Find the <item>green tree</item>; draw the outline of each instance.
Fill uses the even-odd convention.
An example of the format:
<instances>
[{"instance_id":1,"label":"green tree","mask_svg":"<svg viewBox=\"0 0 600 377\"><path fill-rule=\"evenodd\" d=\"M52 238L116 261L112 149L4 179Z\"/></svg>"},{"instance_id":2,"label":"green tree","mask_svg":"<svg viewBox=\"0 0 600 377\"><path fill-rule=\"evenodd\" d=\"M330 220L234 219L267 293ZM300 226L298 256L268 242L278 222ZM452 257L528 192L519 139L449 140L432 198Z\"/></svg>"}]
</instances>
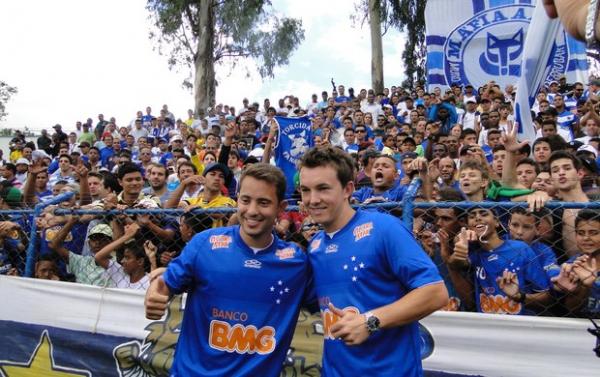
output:
<instances>
[{"instance_id":1,"label":"green tree","mask_svg":"<svg viewBox=\"0 0 600 377\"><path fill-rule=\"evenodd\" d=\"M150 38L155 41L160 54L168 56L168 63L170 68L182 66L189 69L190 74L183 84L187 87L194 89L195 109L197 114L207 107L215 104L216 89L215 64L229 64L234 67L246 58L252 58L257 64L257 70L261 77L273 77L275 67L288 64L290 55L305 38L301 20L279 16L273 9L270 0L148 0L147 7L155 29L150 34Z\"/></svg>"},{"instance_id":2,"label":"green tree","mask_svg":"<svg viewBox=\"0 0 600 377\"><path fill-rule=\"evenodd\" d=\"M0 121L4 119L8 114L6 111L6 103L10 100L13 95L17 94L18 89L9 85L5 82L0 80Z\"/></svg>"},{"instance_id":3,"label":"green tree","mask_svg":"<svg viewBox=\"0 0 600 377\"><path fill-rule=\"evenodd\" d=\"M401 85L412 88L414 81L424 82L426 77L426 65L425 22L424 14L427 0L379 0L379 8L374 3L378 0L359 0L355 5L355 13L350 17L354 24L362 24L369 19L370 15L379 13L379 25L370 22L371 30L372 62L372 75L373 89L378 89L375 84L381 82L381 88L384 82L378 78L383 76L383 59L379 57L381 42L381 36L385 35L390 28L396 28L406 34L405 46L402 57L407 78ZM382 30L378 38L374 30L378 28Z\"/></svg>"},{"instance_id":4,"label":"green tree","mask_svg":"<svg viewBox=\"0 0 600 377\"><path fill-rule=\"evenodd\" d=\"M389 0L391 7L389 14L391 18L390 23L406 33L407 36L404 50L402 56L405 67L407 79L403 82L403 86L412 88L415 81L424 83L426 78L426 55L427 57L425 34L426 36L425 19L425 11L427 0Z\"/></svg>"}]
</instances>

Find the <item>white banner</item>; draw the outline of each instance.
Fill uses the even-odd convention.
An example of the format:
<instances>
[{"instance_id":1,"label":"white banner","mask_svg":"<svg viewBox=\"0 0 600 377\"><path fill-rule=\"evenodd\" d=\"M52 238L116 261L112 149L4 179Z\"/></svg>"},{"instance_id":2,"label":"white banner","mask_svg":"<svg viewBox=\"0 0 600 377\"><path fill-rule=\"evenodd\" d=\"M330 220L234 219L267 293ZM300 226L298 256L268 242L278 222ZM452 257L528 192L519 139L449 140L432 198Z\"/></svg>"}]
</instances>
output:
<instances>
[{"instance_id":1,"label":"white banner","mask_svg":"<svg viewBox=\"0 0 600 377\"><path fill-rule=\"evenodd\" d=\"M175 300L167 317L161 321L149 321L144 318L142 291L107 289L70 283L0 276L0 297L4 298L0 310L0 375L10 375L7 371L43 356L39 349L49 349L47 357L55 369L68 369L79 375L110 376L149 376L162 375L157 365L169 367L182 307L180 300ZM600 360L592 352L596 339L586 331L591 325L590 321L579 319L491 315L471 313L439 312L421 321L433 339L433 353L423 361L425 369L431 371L441 371L458 375L507 376L592 376L597 377L600 369ZM319 354L307 356L304 352L318 353L322 337L299 338L321 327L318 317L301 318L301 324L314 330L296 331L293 344L295 360L302 360L304 370L312 369L310 374L296 371L297 375L315 375L318 365L309 366L308 360L319 359ZM36 374L18 374L23 377Z\"/></svg>"}]
</instances>

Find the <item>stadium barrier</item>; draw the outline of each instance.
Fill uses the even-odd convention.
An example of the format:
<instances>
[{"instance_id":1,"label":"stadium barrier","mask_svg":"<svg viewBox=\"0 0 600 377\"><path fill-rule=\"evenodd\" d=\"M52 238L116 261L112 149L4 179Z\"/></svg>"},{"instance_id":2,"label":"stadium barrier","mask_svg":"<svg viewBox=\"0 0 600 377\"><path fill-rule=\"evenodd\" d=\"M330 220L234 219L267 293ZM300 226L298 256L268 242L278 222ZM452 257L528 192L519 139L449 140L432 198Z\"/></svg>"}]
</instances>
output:
<instances>
[{"instance_id":1,"label":"stadium barrier","mask_svg":"<svg viewBox=\"0 0 600 377\"><path fill-rule=\"evenodd\" d=\"M11 265L21 276L34 277L36 263L41 257L56 256L49 246L69 217L76 217L76 223L60 245L76 254L76 266L70 266L68 261L56 258L59 272L66 280L90 283L93 277L80 278L87 273L80 268L88 268L90 276L102 272L93 262L94 254L90 248L88 233L97 224L110 224L112 220L138 224L140 228L132 242L124 242L115 251L117 261L121 262L126 248L134 250L145 259L146 269L163 266L171 259L177 256L186 243L182 238L182 221L195 232L217 225L227 225L227 220L235 216L236 208L193 209L187 212L181 209L150 209L140 208L117 210L67 208L55 204L69 199L72 194L66 193L32 209L16 211L0 211L0 219L11 220L20 226L7 239L18 245L10 248L11 243L4 242L4 265ZM497 292L474 292L477 284L473 284L477 271L464 270L460 272L471 284L472 292L457 291L442 245L452 244L452 240L466 224L468 212L474 208L491 208L498 223L497 234L507 240L511 233L511 216L518 216L520 232L532 234L535 238L528 240L535 252L535 257L546 270L549 281L552 269L556 275L560 264L576 255L574 220L575 211L585 209L600 210L600 203L547 202L543 209L530 215L526 212L527 202L423 202L418 198L419 180L415 179L409 187L402 202L375 203L355 206L362 209L389 213L399 218L407 229L411 230L424 249L438 266L451 294L451 301L446 309L453 311L480 311L490 313L511 314L524 313L521 307ZM297 242L306 247L310 236L319 229L318 225L300 215L299 206L289 206L284 217L277 224L280 237ZM525 314L563 317L572 316L588 316L585 310L574 310L565 304L566 296L555 295ZM126 275L107 269L107 279L96 279L94 284L120 288ZM522 261L507 260L505 265L516 272L525 267ZM155 250L146 250L146 241L151 241ZM73 268L79 268L79 277L74 274ZM547 261L554 255L554 266ZM563 224L563 218L567 218L571 224ZM78 254L89 258L82 261ZM598 308L589 308L593 312L598 313ZM494 290L488 286L482 290Z\"/></svg>"}]
</instances>

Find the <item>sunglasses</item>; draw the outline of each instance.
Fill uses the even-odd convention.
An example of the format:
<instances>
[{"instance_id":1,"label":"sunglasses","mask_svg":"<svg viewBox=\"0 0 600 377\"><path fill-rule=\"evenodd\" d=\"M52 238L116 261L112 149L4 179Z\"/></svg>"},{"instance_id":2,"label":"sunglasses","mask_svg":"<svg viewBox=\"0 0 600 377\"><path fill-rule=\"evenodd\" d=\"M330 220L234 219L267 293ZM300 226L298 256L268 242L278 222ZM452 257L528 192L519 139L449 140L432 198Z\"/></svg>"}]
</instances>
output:
<instances>
[{"instance_id":1,"label":"sunglasses","mask_svg":"<svg viewBox=\"0 0 600 377\"><path fill-rule=\"evenodd\" d=\"M301 229L302 231L306 231L310 230L315 227L319 230L321 230L323 229L321 225L317 223L306 223L308 224L304 224Z\"/></svg>"}]
</instances>

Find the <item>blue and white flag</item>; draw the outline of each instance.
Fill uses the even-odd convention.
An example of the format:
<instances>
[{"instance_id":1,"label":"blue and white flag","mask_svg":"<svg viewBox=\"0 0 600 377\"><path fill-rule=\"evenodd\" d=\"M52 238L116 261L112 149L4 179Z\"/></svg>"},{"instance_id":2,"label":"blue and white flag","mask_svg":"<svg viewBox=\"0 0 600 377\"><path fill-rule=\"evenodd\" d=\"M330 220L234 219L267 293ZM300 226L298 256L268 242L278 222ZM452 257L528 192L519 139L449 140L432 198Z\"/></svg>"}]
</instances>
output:
<instances>
[{"instance_id":1,"label":"blue and white flag","mask_svg":"<svg viewBox=\"0 0 600 377\"><path fill-rule=\"evenodd\" d=\"M566 70L569 82L587 82L587 66L585 45L568 36L558 19L549 19L541 3L543 1L538 0L538 5L535 10L528 31L528 35L525 42L521 66L521 74L518 81L515 112L516 120L519 125L519 139L533 142L536 137L536 132L531 115L531 108L534 104L536 95L540 89L552 81L556 81Z\"/></svg>"},{"instance_id":2,"label":"blue and white flag","mask_svg":"<svg viewBox=\"0 0 600 377\"><path fill-rule=\"evenodd\" d=\"M297 167L298 163L308 149L313 148L313 140L310 118L306 116L297 118L275 117L279 126L279 130L275 146L275 161L277 166L284 172L287 181L286 198L290 198L294 191L294 177L297 171Z\"/></svg>"},{"instance_id":3,"label":"blue and white flag","mask_svg":"<svg viewBox=\"0 0 600 377\"><path fill-rule=\"evenodd\" d=\"M499 84L503 89L506 84L515 84L521 75L523 57L528 55L525 42L529 34L529 27L536 7L534 0L429 0L425 12L426 24L427 62L429 91L438 86L444 88L456 83L462 85L470 84L477 88L492 80ZM565 74L569 82L582 81L586 78L587 65L584 44L566 35L560 26L553 35L536 35L544 32L537 29L532 34L536 37L547 37L548 41L553 40L553 59L547 60L545 81L549 81Z\"/></svg>"}]
</instances>

